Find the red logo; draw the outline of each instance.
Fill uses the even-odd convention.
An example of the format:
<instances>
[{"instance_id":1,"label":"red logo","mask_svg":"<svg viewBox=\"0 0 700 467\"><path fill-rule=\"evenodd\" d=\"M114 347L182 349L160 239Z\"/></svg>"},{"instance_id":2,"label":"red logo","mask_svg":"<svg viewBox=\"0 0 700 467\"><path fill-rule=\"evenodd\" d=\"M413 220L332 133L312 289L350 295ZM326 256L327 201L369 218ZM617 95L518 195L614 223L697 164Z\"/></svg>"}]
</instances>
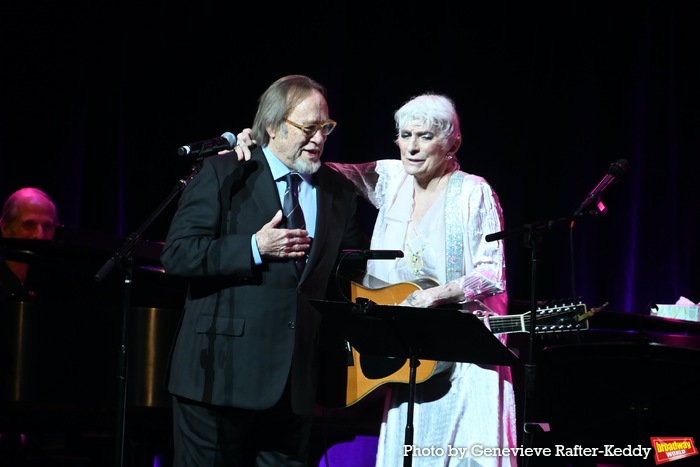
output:
<instances>
[{"instance_id":1,"label":"red logo","mask_svg":"<svg viewBox=\"0 0 700 467\"><path fill-rule=\"evenodd\" d=\"M650 437L651 444L655 452L654 456L656 465L662 464L696 455L698 455L698 450L695 445L693 437Z\"/></svg>"}]
</instances>

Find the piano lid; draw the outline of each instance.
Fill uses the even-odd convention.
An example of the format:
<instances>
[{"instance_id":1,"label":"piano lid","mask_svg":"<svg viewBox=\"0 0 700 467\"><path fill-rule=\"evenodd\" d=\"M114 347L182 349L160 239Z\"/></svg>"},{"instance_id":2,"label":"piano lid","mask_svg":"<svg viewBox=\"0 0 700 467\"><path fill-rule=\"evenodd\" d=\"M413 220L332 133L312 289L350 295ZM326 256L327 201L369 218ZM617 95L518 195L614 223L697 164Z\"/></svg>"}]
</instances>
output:
<instances>
[{"instance_id":1,"label":"piano lid","mask_svg":"<svg viewBox=\"0 0 700 467\"><path fill-rule=\"evenodd\" d=\"M691 321L683 320L626 312L604 310L590 317L590 325L591 329L595 329L643 331L696 335L700 335L700 323Z\"/></svg>"},{"instance_id":2,"label":"piano lid","mask_svg":"<svg viewBox=\"0 0 700 467\"><path fill-rule=\"evenodd\" d=\"M60 227L56 231L55 240L0 238L0 253L4 258L31 263L54 263L69 262L68 266L73 265L98 264L105 261L128 240L118 235ZM132 257L136 259L138 264L143 264L160 266L160 256L164 243L140 239L134 245L131 252Z\"/></svg>"}]
</instances>

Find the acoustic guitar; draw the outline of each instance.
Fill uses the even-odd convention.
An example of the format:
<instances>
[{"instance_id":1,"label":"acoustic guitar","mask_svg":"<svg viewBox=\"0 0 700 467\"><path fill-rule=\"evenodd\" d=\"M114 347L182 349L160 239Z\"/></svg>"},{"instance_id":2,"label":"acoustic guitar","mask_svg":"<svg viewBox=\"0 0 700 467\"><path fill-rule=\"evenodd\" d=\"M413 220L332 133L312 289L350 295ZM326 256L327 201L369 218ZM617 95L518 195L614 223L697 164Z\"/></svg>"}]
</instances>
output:
<instances>
[{"instance_id":1,"label":"acoustic guitar","mask_svg":"<svg viewBox=\"0 0 700 467\"><path fill-rule=\"evenodd\" d=\"M389 383L410 383L410 367L408 359L362 355L346 341L348 357L345 407L350 406L358 402L380 387ZM581 303L538 307L535 327L536 333L554 333L588 329L587 318L593 315L595 311L588 311L585 304ZM403 302L410 293L437 285L437 281L431 278L424 278L416 281L368 287L349 280L351 299L354 303L359 299L367 299L379 305L397 305ZM518 315L489 315L488 320L489 327L494 334L530 332L530 312ZM421 383L429 379L435 372L438 362L429 360L421 360L416 370L416 383ZM487 307L480 302L474 300L475 310L489 311ZM372 278L373 284L382 283L379 279Z\"/></svg>"}]
</instances>

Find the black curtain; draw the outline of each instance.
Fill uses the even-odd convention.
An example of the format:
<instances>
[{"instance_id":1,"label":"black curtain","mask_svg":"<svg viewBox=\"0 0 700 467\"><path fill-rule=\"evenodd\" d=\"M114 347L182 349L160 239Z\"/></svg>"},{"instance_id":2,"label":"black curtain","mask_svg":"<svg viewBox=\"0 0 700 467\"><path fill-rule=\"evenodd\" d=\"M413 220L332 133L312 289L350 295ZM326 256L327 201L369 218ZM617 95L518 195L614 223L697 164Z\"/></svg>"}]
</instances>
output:
<instances>
[{"instance_id":1,"label":"black curtain","mask_svg":"<svg viewBox=\"0 0 700 467\"><path fill-rule=\"evenodd\" d=\"M608 301L612 310L646 313L650 303L673 303L681 295L700 302L696 167L700 147L698 82L699 6L694 0L608 2L475 2L413 6L399 2L375 8L353 3L290 3L283 5L157 6L108 3L6 1L0 8L0 161L0 197L26 185L41 187L55 199L65 227L125 237L137 230L189 170L192 161L177 156L177 147L251 125L258 97L275 78L292 73L308 74L328 86L331 116L340 123L326 147L325 159L346 162L398 157L392 114L406 99L429 90L452 96L461 115L464 143L458 154L463 170L484 176L497 190L505 212L506 229L520 230L569 217L617 159L628 159L631 171L602 194L608 214L570 222L554 222L539 235L538 298L544 300L579 296L591 307ZM532 247L520 233L506 239L509 289L512 300L530 299ZM145 232L142 239L163 241L176 203L170 204ZM374 212L365 207L362 219L370 229Z\"/></svg>"}]
</instances>

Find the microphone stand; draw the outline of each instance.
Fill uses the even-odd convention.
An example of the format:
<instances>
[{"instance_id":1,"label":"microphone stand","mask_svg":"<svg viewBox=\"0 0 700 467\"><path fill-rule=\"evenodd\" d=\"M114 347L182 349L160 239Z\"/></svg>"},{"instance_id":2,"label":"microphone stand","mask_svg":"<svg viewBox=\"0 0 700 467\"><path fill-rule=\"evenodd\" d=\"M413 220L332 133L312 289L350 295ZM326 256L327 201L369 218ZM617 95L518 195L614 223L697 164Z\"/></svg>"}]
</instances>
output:
<instances>
[{"instance_id":1,"label":"microphone stand","mask_svg":"<svg viewBox=\"0 0 700 467\"><path fill-rule=\"evenodd\" d=\"M142 234L172 201L187 185L199 171L202 165L203 157L197 159L186 176L180 179L171 192L141 226L127 238L120 248L112 255L94 276L95 282L100 282L118 265L122 265L125 270L121 338L119 352L118 379L118 397L116 409L115 446L115 466L120 467L124 466L124 448L126 419L128 360L128 320L131 296L133 265L133 260L131 253L134 246L139 240Z\"/></svg>"},{"instance_id":2,"label":"microphone stand","mask_svg":"<svg viewBox=\"0 0 700 467\"><path fill-rule=\"evenodd\" d=\"M528 360L524 367L524 383L525 391L523 413L523 435L524 445L529 448L532 444L532 439L538 423L531 421L530 407L534 402L536 368L535 357L537 293L538 264L541 260L542 239L545 234L554 228L564 224L569 224L579 217L584 217L580 208L573 216L559 218L557 219L526 224L519 228L490 234L485 237L485 241L495 241L508 238L517 235L523 235L523 242L525 247L531 249L531 270L530 309L529 345ZM591 210L584 214L593 216L606 213L600 209L602 202L595 206L599 211ZM524 457L524 462L527 466L528 457Z\"/></svg>"}]
</instances>

